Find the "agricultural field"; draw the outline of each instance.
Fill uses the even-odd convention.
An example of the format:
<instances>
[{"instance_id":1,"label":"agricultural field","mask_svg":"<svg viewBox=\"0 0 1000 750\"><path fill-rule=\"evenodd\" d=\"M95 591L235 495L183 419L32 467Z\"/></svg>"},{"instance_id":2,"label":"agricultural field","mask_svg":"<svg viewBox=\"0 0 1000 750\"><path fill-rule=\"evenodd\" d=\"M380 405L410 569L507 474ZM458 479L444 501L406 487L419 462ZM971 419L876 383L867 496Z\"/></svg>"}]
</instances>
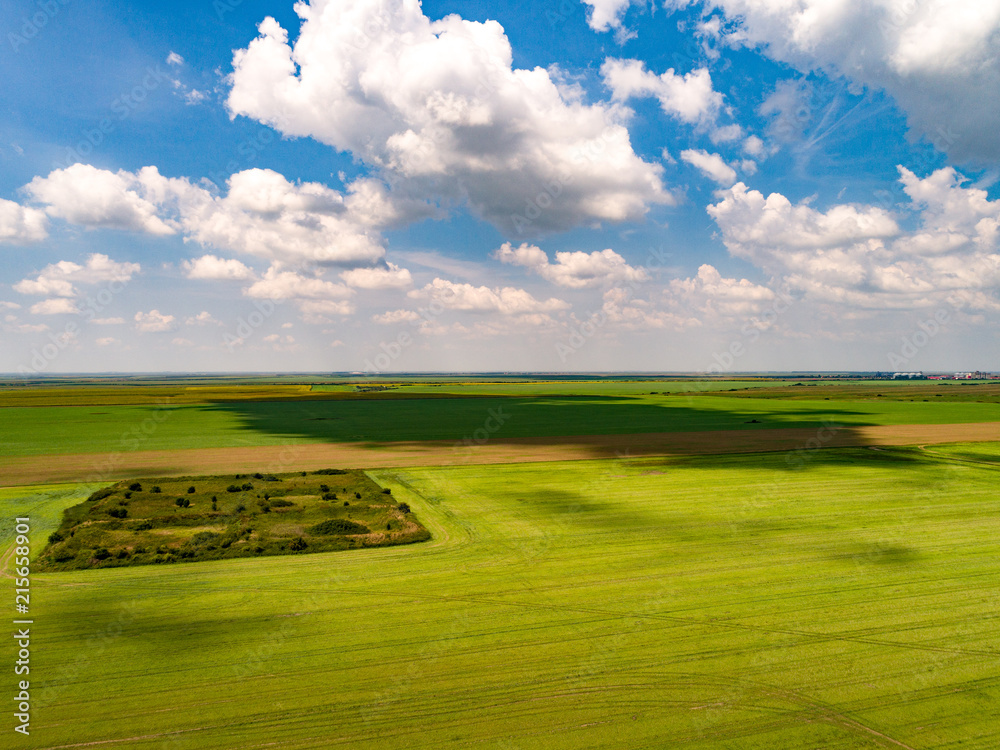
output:
<instances>
[{"instance_id":1,"label":"agricultural field","mask_svg":"<svg viewBox=\"0 0 1000 750\"><path fill-rule=\"evenodd\" d=\"M430 538L426 529L413 517L408 506L395 503L389 490L378 487L361 472L329 469L308 473L151 478L121 482L94 492L86 501L66 510L60 524L37 559L36 570L64 570L195 561L281 554L298 554L412 543Z\"/></svg>"},{"instance_id":2,"label":"agricultural field","mask_svg":"<svg viewBox=\"0 0 1000 750\"><path fill-rule=\"evenodd\" d=\"M594 392L592 384L581 384L579 393L545 394L416 394L407 398L364 395L313 400L302 390L298 396L265 400L256 395L248 400L229 399L203 403L140 403L81 406L0 406L0 430L6 437L5 456L20 456L262 446L353 442L370 443L468 439L496 413L504 417L490 434L493 439L755 429L818 428L830 422L847 426L1000 422L1000 404L928 396L913 400L866 398L849 399L821 396L829 386L806 387L780 386L780 392L808 392L813 398L754 398L768 387L723 394L697 391L662 394L663 383L644 383L642 393L621 393L617 383L605 384L606 393ZM951 385L948 392L963 393L968 389Z\"/></svg>"},{"instance_id":3,"label":"agricultural field","mask_svg":"<svg viewBox=\"0 0 1000 750\"><path fill-rule=\"evenodd\" d=\"M997 604L1000 590L996 444L965 444L933 448L835 449L738 456L657 458L372 471L370 477L411 508L433 534L426 544L339 552L36 574L32 613L44 640L32 663L38 699L30 747L84 746L143 748L286 747L426 747L555 748L621 747L762 748L995 748L1000 738L992 708L1000 698Z\"/></svg>"}]
</instances>

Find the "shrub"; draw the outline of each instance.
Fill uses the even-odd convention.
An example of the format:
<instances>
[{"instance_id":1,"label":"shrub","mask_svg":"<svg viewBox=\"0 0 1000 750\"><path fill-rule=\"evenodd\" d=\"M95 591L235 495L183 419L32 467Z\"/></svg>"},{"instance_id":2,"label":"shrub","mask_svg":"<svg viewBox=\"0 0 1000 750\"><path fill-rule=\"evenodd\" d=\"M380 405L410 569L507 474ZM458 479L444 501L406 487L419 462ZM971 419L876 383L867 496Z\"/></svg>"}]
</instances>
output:
<instances>
[{"instance_id":1,"label":"shrub","mask_svg":"<svg viewBox=\"0 0 1000 750\"><path fill-rule=\"evenodd\" d=\"M205 546L216 541L221 535L208 531L203 531L192 536L189 543L194 546Z\"/></svg>"},{"instance_id":2,"label":"shrub","mask_svg":"<svg viewBox=\"0 0 1000 750\"><path fill-rule=\"evenodd\" d=\"M176 499L175 500L175 504L179 507L184 507L184 499L182 498L178 498Z\"/></svg>"},{"instance_id":3,"label":"shrub","mask_svg":"<svg viewBox=\"0 0 1000 750\"><path fill-rule=\"evenodd\" d=\"M265 478L264 477L261 473L257 472L252 475L254 479L262 480Z\"/></svg>"},{"instance_id":4,"label":"shrub","mask_svg":"<svg viewBox=\"0 0 1000 750\"><path fill-rule=\"evenodd\" d=\"M137 492L142 491L142 486L139 482L135 482L130 484L128 488L129 490Z\"/></svg>"},{"instance_id":5,"label":"shrub","mask_svg":"<svg viewBox=\"0 0 1000 750\"><path fill-rule=\"evenodd\" d=\"M151 488L150 492L153 493L161 493L161 488L158 486L156 486L155 485Z\"/></svg>"},{"instance_id":6,"label":"shrub","mask_svg":"<svg viewBox=\"0 0 1000 750\"><path fill-rule=\"evenodd\" d=\"M305 540L301 537L298 537L289 544L289 549L296 551L303 550L308 546Z\"/></svg>"},{"instance_id":7,"label":"shrub","mask_svg":"<svg viewBox=\"0 0 1000 750\"><path fill-rule=\"evenodd\" d=\"M361 498L361 494L358 492L353 493L355 494L356 499L360 499Z\"/></svg>"},{"instance_id":8,"label":"shrub","mask_svg":"<svg viewBox=\"0 0 1000 750\"><path fill-rule=\"evenodd\" d=\"M410 507L407 503L403 502L398 505L398 509L403 513L406 514L410 513Z\"/></svg>"},{"instance_id":9,"label":"shrub","mask_svg":"<svg viewBox=\"0 0 1000 750\"><path fill-rule=\"evenodd\" d=\"M109 558L112 554L105 548L101 547L94 550L93 557L98 560L104 560Z\"/></svg>"},{"instance_id":10,"label":"shrub","mask_svg":"<svg viewBox=\"0 0 1000 750\"><path fill-rule=\"evenodd\" d=\"M241 487L234 484L232 484L227 487L227 492L234 493L240 492L241 491Z\"/></svg>"},{"instance_id":11,"label":"shrub","mask_svg":"<svg viewBox=\"0 0 1000 750\"><path fill-rule=\"evenodd\" d=\"M217 511L217 500L213 497L212 501L211 508L213 511Z\"/></svg>"},{"instance_id":12,"label":"shrub","mask_svg":"<svg viewBox=\"0 0 1000 750\"><path fill-rule=\"evenodd\" d=\"M243 503L239 503L236 507L234 512L239 513L245 511L246 507Z\"/></svg>"},{"instance_id":13,"label":"shrub","mask_svg":"<svg viewBox=\"0 0 1000 750\"><path fill-rule=\"evenodd\" d=\"M148 521L142 521L129 527L132 531L140 531L152 529L153 525Z\"/></svg>"},{"instance_id":14,"label":"shrub","mask_svg":"<svg viewBox=\"0 0 1000 750\"><path fill-rule=\"evenodd\" d=\"M51 544L55 544L63 541L64 537L57 532L54 532L48 536L48 542Z\"/></svg>"},{"instance_id":15,"label":"shrub","mask_svg":"<svg viewBox=\"0 0 1000 750\"><path fill-rule=\"evenodd\" d=\"M127 517L128 513L127 509L120 507L115 507L107 510L107 514L114 518L122 519Z\"/></svg>"},{"instance_id":16,"label":"shrub","mask_svg":"<svg viewBox=\"0 0 1000 750\"><path fill-rule=\"evenodd\" d=\"M270 501L271 507L288 507L295 506L293 502L281 499L277 499Z\"/></svg>"},{"instance_id":17,"label":"shrub","mask_svg":"<svg viewBox=\"0 0 1000 750\"><path fill-rule=\"evenodd\" d=\"M253 485L248 482L241 485L241 489L244 491L248 491L253 489Z\"/></svg>"},{"instance_id":18,"label":"shrub","mask_svg":"<svg viewBox=\"0 0 1000 750\"><path fill-rule=\"evenodd\" d=\"M308 529L311 534L322 535L363 534L371 532L368 528L362 525L352 521L344 519L329 519L313 526Z\"/></svg>"},{"instance_id":19,"label":"shrub","mask_svg":"<svg viewBox=\"0 0 1000 750\"><path fill-rule=\"evenodd\" d=\"M313 472L314 475L340 475L348 473L345 470L328 468L326 469L318 470Z\"/></svg>"},{"instance_id":20,"label":"shrub","mask_svg":"<svg viewBox=\"0 0 1000 750\"><path fill-rule=\"evenodd\" d=\"M117 552L116 557L121 560L126 558L130 555L126 549L122 548Z\"/></svg>"},{"instance_id":21,"label":"shrub","mask_svg":"<svg viewBox=\"0 0 1000 750\"><path fill-rule=\"evenodd\" d=\"M327 501L336 500L337 498L336 493L326 492L322 495L322 499Z\"/></svg>"},{"instance_id":22,"label":"shrub","mask_svg":"<svg viewBox=\"0 0 1000 750\"><path fill-rule=\"evenodd\" d=\"M391 488L384 488L382 491L383 494L391 494Z\"/></svg>"},{"instance_id":23,"label":"shrub","mask_svg":"<svg viewBox=\"0 0 1000 750\"><path fill-rule=\"evenodd\" d=\"M124 493L124 497L129 500L132 496L132 492L127 491L127 492Z\"/></svg>"},{"instance_id":24,"label":"shrub","mask_svg":"<svg viewBox=\"0 0 1000 750\"><path fill-rule=\"evenodd\" d=\"M106 498L114 494L115 490L112 488L103 488L92 493L88 498L88 502L95 502Z\"/></svg>"},{"instance_id":25,"label":"shrub","mask_svg":"<svg viewBox=\"0 0 1000 750\"><path fill-rule=\"evenodd\" d=\"M350 505L349 501L347 501L345 500L343 504L346 507Z\"/></svg>"},{"instance_id":26,"label":"shrub","mask_svg":"<svg viewBox=\"0 0 1000 750\"><path fill-rule=\"evenodd\" d=\"M324 484L320 484L319 488L321 493L325 493L330 491L330 489L328 485Z\"/></svg>"},{"instance_id":27,"label":"shrub","mask_svg":"<svg viewBox=\"0 0 1000 750\"><path fill-rule=\"evenodd\" d=\"M188 494L193 494L196 492L196 488L194 486L190 486L187 491Z\"/></svg>"}]
</instances>

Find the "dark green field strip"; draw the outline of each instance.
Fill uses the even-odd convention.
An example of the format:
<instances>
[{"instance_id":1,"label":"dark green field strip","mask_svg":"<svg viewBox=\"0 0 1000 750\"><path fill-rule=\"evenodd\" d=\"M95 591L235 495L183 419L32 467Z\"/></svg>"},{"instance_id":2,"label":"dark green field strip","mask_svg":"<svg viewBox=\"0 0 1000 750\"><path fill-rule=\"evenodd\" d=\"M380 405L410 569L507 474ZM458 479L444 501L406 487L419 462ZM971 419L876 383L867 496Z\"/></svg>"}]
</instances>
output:
<instances>
[{"instance_id":1,"label":"dark green field strip","mask_svg":"<svg viewBox=\"0 0 1000 750\"><path fill-rule=\"evenodd\" d=\"M792 428L823 430L833 425L845 429L869 425L949 424L1000 421L1000 404L793 401L704 396L581 397L535 398L493 397L354 401L262 401L162 407L145 405L88 407L15 407L0 409L0 428L6 456L77 454L118 454L143 451L353 442L379 442L446 440L473 447L494 439L728 430L747 431Z\"/></svg>"}]
</instances>

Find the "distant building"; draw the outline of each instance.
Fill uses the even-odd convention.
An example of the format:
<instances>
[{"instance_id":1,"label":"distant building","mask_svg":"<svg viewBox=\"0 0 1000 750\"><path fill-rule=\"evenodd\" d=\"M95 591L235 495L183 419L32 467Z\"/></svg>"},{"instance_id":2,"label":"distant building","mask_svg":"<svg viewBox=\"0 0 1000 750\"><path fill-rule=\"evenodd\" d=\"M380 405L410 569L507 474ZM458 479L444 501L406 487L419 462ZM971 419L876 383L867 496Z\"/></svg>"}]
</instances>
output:
<instances>
[{"instance_id":1,"label":"distant building","mask_svg":"<svg viewBox=\"0 0 1000 750\"><path fill-rule=\"evenodd\" d=\"M896 372L891 375L891 379L895 380L898 379L925 379L923 372Z\"/></svg>"},{"instance_id":2,"label":"distant building","mask_svg":"<svg viewBox=\"0 0 1000 750\"><path fill-rule=\"evenodd\" d=\"M957 380L966 379L973 379L974 376L972 372L959 372L954 374L953 379Z\"/></svg>"}]
</instances>

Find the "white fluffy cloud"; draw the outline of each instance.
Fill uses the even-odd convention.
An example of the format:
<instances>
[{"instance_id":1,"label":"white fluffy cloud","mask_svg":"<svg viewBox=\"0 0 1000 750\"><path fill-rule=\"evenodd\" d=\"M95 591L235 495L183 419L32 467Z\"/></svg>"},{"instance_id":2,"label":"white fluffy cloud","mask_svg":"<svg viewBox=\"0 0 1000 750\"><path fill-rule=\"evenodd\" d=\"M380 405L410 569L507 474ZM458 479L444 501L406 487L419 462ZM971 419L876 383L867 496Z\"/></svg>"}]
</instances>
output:
<instances>
[{"instance_id":1,"label":"white fluffy cloud","mask_svg":"<svg viewBox=\"0 0 1000 750\"><path fill-rule=\"evenodd\" d=\"M680 153L681 159L695 167L705 175L722 186L727 187L733 185L737 179L736 171L726 163L720 155L708 152L704 150L686 149Z\"/></svg>"},{"instance_id":2,"label":"white fluffy cloud","mask_svg":"<svg viewBox=\"0 0 1000 750\"><path fill-rule=\"evenodd\" d=\"M469 22L454 14L434 22L423 15L419 2L317 0L294 5L302 21L295 43L289 45L288 32L269 16L259 26L260 36L234 55L228 106L232 114L249 116L292 136L308 136L354 155L420 194L435 195L446 201L466 200L475 211L506 232L558 230L596 221L621 221L641 219L651 203L670 203L673 197L663 188L658 165L646 163L634 153L624 121L628 112L618 106L584 104L580 88L560 84L546 69L513 69L511 46L498 22Z\"/></svg>"},{"instance_id":3,"label":"white fluffy cloud","mask_svg":"<svg viewBox=\"0 0 1000 750\"><path fill-rule=\"evenodd\" d=\"M626 31L623 24L623 19L628 7L632 4L632 0L582 0L589 8L587 18L588 24L594 31L605 32L611 29L616 30L620 42L634 35Z\"/></svg>"},{"instance_id":4,"label":"white fluffy cloud","mask_svg":"<svg viewBox=\"0 0 1000 750\"><path fill-rule=\"evenodd\" d=\"M1000 158L1000 109L996 105L996 92L1000 90L1000 0L919 0L894 2L890 0L706 0L706 6L721 8L729 18L741 21L729 40L762 47L772 58L794 65L803 72L821 70L841 75L862 84L886 90L907 114L911 127L959 160L995 161Z\"/></svg>"},{"instance_id":5,"label":"white fluffy cloud","mask_svg":"<svg viewBox=\"0 0 1000 750\"><path fill-rule=\"evenodd\" d=\"M71 314L77 314L79 310L75 302L70 299L63 297L55 297L33 304L29 310L30 313L38 315Z\"/></svg>"},{"instance_id":6,"label":"white fluffy cloud","mask_svg":"<svg viewBox=\"0 0 1000 750\"><path fill-rule=\"evenodd\" d=\"M555 284L564 287L578 289L595 286L647 281L650 277L645 269L630 266L621 255L610 249L588 253L582 251L556 252L556 263L550 263L547 254L538 247L525 243L515 249L509 241L496 251L494 256L502 262L526 267Z\"/></svg>"},{"instance_id":7,"label":"white fluffy cloud","mask_svg":"<svg viewBox=\"0 0 1000 750\"><path fill-rule=\"evenodd\" d=\"M385 188L367 177L349 188L348 197L320 183L293 183L272 170L251 169L231 175L226 195L220 195L187 179L163 177L155 167L145 167L134 173L123 171L113 173L80 163L34 179L24 188L33 200L46 204L46 213L89 228L108 227L160 235L180 232L184 238L208 246L286 262L372 263L384 255L379 229L416 212L415 201L403 199L398 206ZM208 256L183 267L190 273L245 273L237 263ZM191 278L241 278L240 276L208 276Z\"/></svg>"},{"instance_id":8,"label":"white fluffy cloud","mask_svg":"<svg viewBox=\"0 0 1000 750\"><path fill-rule=\"evenodd\" d=\"M404 309L398 309L375 315L372 318L373 322L383 325L390 325L411 324L420 320L421 316L416 311Z\"/></svg>"},{"instance_id":9,"label":"white fluffy cloud","mask_svg":"<svg viewBox=\"0 0 1000 750\"><path fill-rule=\"evenodd\" d=\"M116 173L79 163L63 169L55 170L46 177L35 177L24 189L33 201L46 204L46 212L49 216L61 218L73 223L92 228L102 227L140 231L156 235L168 235L176 233L176 228L165 223L157 214L157 207L135 189L136 176L123 170Z\"/></svg>"},{"instance_id":10,"label":"white fluffy cloud","mask_svg":"<svg viewBox=\"0 0 1000 750\"><path fill-rule=\"evenodd\" d=\"M47 266L33 279L25 279L14 285L14 289L22 294L69 298L78 295L77 284L92 284L115 281L126 282L141 270L140 264L127 262L121 263L111 260L106 254L94 253L89 256L83 265L68 261L62 261Z\"/></svg>"},{"instance_id":11,"label":"white fluffy cloud","mask_svg":"<svg viewBox=\"0 0 1000 750\"><path fill-rule=\"evenodd\" d=\"M144 333L163 332L172 330L175 326L175 316L161 313L156 308L148 312L136 312L134 319L137 330Z\"/></svg>"},{"instance_id":12,"label":"white fluffy cloud","mask_svg":"<svg viewBox=\"0 0 1000 750\"><path fill-rule=\"evenodd\" d=\"M542 301L535 298L525 290L511 287L495 288L453 282L436 277L432 282L419 290L411 291L408 296L415 299L422 299L435 301L445 309L482 313L499 313L503 315L523 315L533 313L545 313L568 309L570 305L564 301L554 298Z\"/></svg>"},{"instance_id":13,"label":"white fluffy cloud","mask_svg":"<svg viewBox=\"0 0 1000 750\"><path fill-rule=\"evenodd\" d=\"M340 274L341 279L350 287L365 289L402 289L412 286L412 278L409 270L387 262L386 267L364 268L351 269Z\"/></svg>"},{"instance_id":14,"label":"white fluffy cloud","mask_svg":"<svg viewBox=\"0 0 1000 750\"><path fill-rule=\"evenodd\" d=\"M293 299L332 300L345 299L355 292L343 284L338 284L316 277L310 277L291 271L283 271L271 266L262 278L243 291L248 297L277 300Z\"/></svg>"},{"instance_id":15,"label":"white fluffy cloud","mask_svg":"<svg viewBox=\"0 0 1000 750\"><path fill-rule=\"evenodd\" d=\"M225 259L209 254L195 259L182 261L181 266L187 278L201 280L244 280L253 277L253 271L240 261L233 259Z\"/></svg>"},{"instance_id":16,"label":"white fluffy cloud","mask_svg":"<svg viewBox=\"0 0 1000 750\"><path fill-rule=\"evenodd\" d=\"M761 307L773 301L777 296L772 290L744 279L724 278L716 268L708 264L703 264L695 277L686 279L675 279L670 282L669 291L672 297L682 303L684 308L691 311L698 310L703 316L716 314L725 317L744 317L759 311Z\"/></svg>"},{"instance_id":17,"label":"white fluffy cloud","mask_svg":"<svg viewBox=\"0 0 1000 750\"><path fill-rule=\"evenodd\" d=\"M714 122L722 103L722 95L714 89L709 71L705 68L694 70L682 76L669 69L659 76L647 70L643 61L633 60L607 59L600 70L606 84L611 90L615 100L625 101L633 97L656 97L665 113L689 124ZM723 139L729 134L724 130Z\"/></svg>"},{"instance_id":18,"label":"white fluffy cloud","mask_svg":"<svg viewBox=\"0 0 1000 750\"><path fill-rule=\"evenodd\" d=\"M748 260L813 298L871 308L902 308L941 304L946 297L953 304L982 309L1000 309L996 296L1000 285L1000 201L989 201L985 190L963 187L963 178L952 168L941 169L922 179L900 166L900 182L920 220L914 230L904 230L884 208L861 205L836 205L823 212L804 203L793 204L778 192L766 197L739 182L723 194L722 199L707 210L721 228L723 240L732 254Z\"/></svg>"},{"instance_id":19,"label":"white fluffy cloud","mask_svg":"<svg viewBox=\"0 0 1000 750\"><path fill-rule=\"evenodd\" d=\"M26 244L43 240L48 236L46 227L47 223L45 212L36 209L22 206L15 202L0 198L0 243L21 244Z\"/></svg>"}]
</instances>

